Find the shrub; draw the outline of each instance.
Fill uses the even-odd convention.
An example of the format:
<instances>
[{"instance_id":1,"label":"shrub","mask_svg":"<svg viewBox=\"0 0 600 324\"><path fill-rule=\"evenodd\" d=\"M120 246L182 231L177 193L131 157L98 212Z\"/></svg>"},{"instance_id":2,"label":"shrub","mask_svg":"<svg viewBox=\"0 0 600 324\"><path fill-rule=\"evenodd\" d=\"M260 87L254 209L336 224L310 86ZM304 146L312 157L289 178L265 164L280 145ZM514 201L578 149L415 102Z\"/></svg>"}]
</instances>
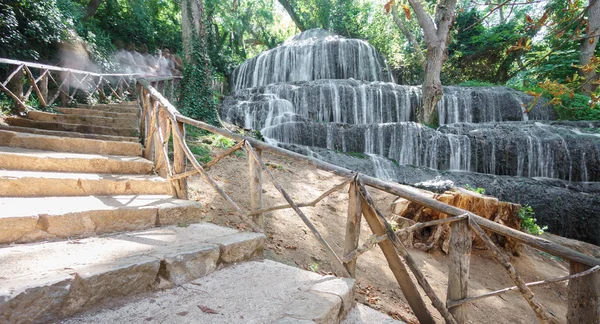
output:
<instances>
[{"instance_id":1,"label":"shrub","mask_svg":"<svg viewBox=\"0 0 600 324\"><path fill-rule=\"evenodd\" d=\"M521 220L521 230L522 230L534 235L539 235L543 234L545 230L547 230L547 226L540 227L537 223L537 219L534 217L535 213L530 205L525 204L520 208L519 213L519 217Z\"/></svg>"}]
</instances>

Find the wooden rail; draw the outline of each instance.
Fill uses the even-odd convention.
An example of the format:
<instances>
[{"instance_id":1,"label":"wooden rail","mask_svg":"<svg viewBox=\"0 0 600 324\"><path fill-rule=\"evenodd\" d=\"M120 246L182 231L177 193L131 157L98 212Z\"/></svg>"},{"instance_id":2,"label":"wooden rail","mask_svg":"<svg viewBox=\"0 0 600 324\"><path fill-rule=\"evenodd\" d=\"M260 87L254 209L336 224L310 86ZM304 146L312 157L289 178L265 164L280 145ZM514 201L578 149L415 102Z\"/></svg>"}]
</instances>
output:
<instances>
[{"instance_id":1,"label":"wooden rail","mask_svg":"<svg viewBox=\"0 0 600 324\"><path fill-rule=\"evenodd\" d=\"M447 323L467 323L467 303L518 289L541 323L551 321L551 316L535 297L528 287L569 280L568 323L600 323L600 270L600 261L556 243L530 235L483 218L473 213L427 197L406 186L384 181L270 145L252 138L244 137L181 115L166 97L173 96L174 78L160 78L146 79L137 75L98 75L82 71L70 70L31 63L0 59L0 63L18 65L6 82L0 83L0 91L9 88L11 79L25 72L31 85L25 95L34 93L47 104L51 104L44 81L52 80L58 87L54 96L73 97L77 90L70 92L68 79L72 78L80 85L96 78L93 89L100 89L107 84L101 80L118 76L117 84L108 85L110 95L121 96L125 90L135 93L142 116L140 122L145 157L153 161L158 174L168 179L175 197L187 199L187 177L198 174L235 210L239 218L254 231L261 232L263 228L262 214L275 210L292 209L300 217L326 251L338 275L356 277L356 263L360 255L378 245L382 250L389 266L413 311L421 323L433 323L433 317L425 305L426 297ZM398 235L441 224L450 224L451 234L447 299L445 303L437 296ZM262 161L262 152L273 153L341 176L346 179L309 202L296 203ZM564 277L545 280L541 283L525 283L510 262L488 237L485 230L500 234L567 260L571 263L571 275ZM471 249L471 232L480 237L515 282L516 286L476 296L468 296L469 261ZM343 257L338 256L301 209L314 206L332 193L340 190L349 187L349 201ZM367 187L381 190L454 217L423 223L417 223L395 232L372 201ZM206 170L237 150L245 150L248 157L250 195L251 201L249 210L245 210L228 195L206 171ZM203 166L199 163L187 145L185 135L185 124L236 140L237 144ZM262 195L263 172L284 198L288 204L268 207L263 206ZM360 222L364 216L373 234L359 247ZM50 71L64 72L62 84L57 84ZM15 100L18 106L26 102L9 89ZM31 72L31 68L42 69L36 78ZM135 87L126 79L135 78ZM417 284L424 292L423 296L417 288ZM191 171L186 168L188 162L192 167ZM172 148L172 158L168 155ZM414 274L415 282L409 274Z\"/></svg>"}]
</instances>

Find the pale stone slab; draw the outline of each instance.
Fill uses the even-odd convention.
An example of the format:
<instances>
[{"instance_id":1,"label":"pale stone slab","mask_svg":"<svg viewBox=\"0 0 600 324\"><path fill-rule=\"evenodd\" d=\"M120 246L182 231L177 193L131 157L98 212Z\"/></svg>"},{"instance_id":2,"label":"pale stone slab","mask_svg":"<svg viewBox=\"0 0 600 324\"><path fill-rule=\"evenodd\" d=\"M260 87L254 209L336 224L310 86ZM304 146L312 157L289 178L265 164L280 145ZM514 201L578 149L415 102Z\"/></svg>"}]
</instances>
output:
<instances>
[{"instance_id":1,"label":"pale stone slab","mask_svg":"<svg viewBox=\"0 0 600 324\"><path fill-rule=\"evenodd\" d=\"M28 323L47 322L57 318L60 308L68 296L71 285L73 281L73 276L65 272L59 271L51 271L40 275L30 276L26 276L10 280L4 279L0 280L0 323Z\"/></svg>"},{"instance_id":2,"label":"pale stone slab","mask_svg":"<svg viewBox=\"0 0 600 324\"><path fill-rule=\"evenodd\" d=\"M29 215L27 216L23 216L8 218L4 218L0 220L0 243L7 243L20 241L24 237L31 236L35 237L39 237L41 235L34 235L39 232L37 226L39 217L36 215Z\"/></svg>"},{"instance_id":3,"label":"pale stone slab","mask_svg":"<svg viewBox=\"0 0 600 324\"><path fill-rule=\"evenodd\" d=\"M219 263L228 264L248 260L257 256L262 255L264 244L266 238L264 234L247 232L242 232L231 235L220 237L206 242L216 244L220 247L220 254Z\"/></svg>"},{"instance_id":4,"label":"pale stone slab","mask_svg":"<svg viewBox=\"0 0 600 324\"><path fill-rule=\"evenodd\" d=\"M288 317L284 317L272 323L275 324L309 324L316 323L316 322L308 320L302 320L294 318Z\"/></svg>"},{"instance_id":5,"label":"pale stone slab","mask_svg":"<svg viewBox=\"0 0 600 324\"><path fill-rule=\"evenodd\" d=\"M140 157L93 154L88 154L57 152L0 146L0 169L28 171L71 172L100 173L123 174L151 174L153 167L153 162Z\"/></svg>"},{"instance_id":6,"label":"pale stone slab","mask_svg":"<svg viewBox=\"0 0 600 324\"><path fill-rule=\"evenodd\" d=\"M309 292L300 292L295 297L285 308L285 315L293 318L305 320L311 320L317 323L327 324L334 323L339 323L340 319L339 316L342 304L342 300L337 296L331 294L314 291Z\"/></svg>"},{"instance_id":7,"label":"pale stone slab","mask_svg":"<svg viewBox=\"0 0 600 324\"><path fill-rule=\"evenodd\" d=\"M166 179L157 176L143 175L118 175L106 174L45 172L0 170L0 196L11 197L69 196L108 195L120 195L143 194L147 195L158 194L170 194L171 188Z\"/></svg>"},{"instance_id":8,"label":"pale stone slab","mask_svg":"<svg viewBox=\"0 0 600 324\"><path fill-rule=\"evenodd\" d=\"M61 323L86 323L103 324L126 323L174 324L195 323L225 324L236 323L272 323L286 317L287 306L299 291L307 291L316 283L324 278L322 275L268 260L239 263L220 270L192 282L130 301L109 309L105 309L71 318ZM216 314L204 311L200 308L215 310ZM341 301L335 296L339 306ZM294 323L311 323L299 321Z\"/></svg>"},{"instance_id":9,"label":"pale stone slab","mask_svg":"<svg viewBox=\"0 0 600 324\"><path fill-rule=\"evenodd\" d=\"M187 200L172 200L172 201L162 204L158 207L158 224L163 226L166 225L189 224L200 222L203 218L201 211L202 211L202 205L198 202Z\"/></svg>"},{"instance_id":10,"label":"pale stone slab","mask_svg":"<svg viewBox=\"0 0 600 324\"><path fill-rule=\"evenodd\" d=\"M56 121L46 122L48 121L41 121L18 117L7 117L3 120L9 125L14 126L35 128L59 131L68 131L82 133L91 133L104 135L121 136L139 136L139 131L137 127L127 127L123 128L119 127L111 127L91 125L63 123Z\"/></svg>"},{"instance_id":11,"label":"pale stone slab","mask_svg":"<svg viewBox=\"0 0 600 324\"><path fill-rule=\"evenodd\" d=\"M355 280L351 278L339 278L331 276L326 280L320 282L314 285L310 290L312 291L331 294L340 297L342 301L342 312L341 310L342 318L351 309L354 304L354 294Z\"/></svg>"},{"instance_id":12,"label":"pale stone slab","mask_svg":"<svg viewBox=\"0 0 600 324\"><path fill-rule=\"evenodd\" d=\"M134 142L97 139L74 137L66 137L63 132L43 131L54 135L43 135L19 131L23 130L35 130L27 128L14 127L17 131L5 130L0 130L0 145L4 146L17 147L40 150L63 152L102 154L129 156L141 156L142 152L142 148L141 144ZM80 133L70 133L79 137ZM9 129L14 129L10 126Z\"/></svg>"},{"instance_id":13,"label":"pale stone slab","mask_svg":"<svg viewBox=\"0 0 600 324\"><path fill-rule=\"evenodd\" d=\"M152 257L143 256L139 256L134 258L129 258L113 263L93 265L89 266L75 267L74 270L77 274L74 280L65 303L61 308L60 315L64 317L74 314L82 310L91 308L107 300L137 294L151 289L156 279L160 264L160 259Z\"/></svg>"},{"instance_id":14,"label":"pale stone slab","mask_svg":"<svg viewBox=\"0 0 600 324\"><path fill-rule=\"evenodd\" d=\"M134 113L130 113L110 112L101 110L81 108L70 108L58 107L53 109L65 114L75 115L94 116L110 117L123 118L137 118L138 114Z\"/></svg>"},{"instance_id":15,"label":"pale stone slab","mask_svg":"<svg viewBox=\"0 0 600 324\"><path fill-rule=\"evenodd\" d=\"M214 271L216 268L219 257L219 250L218 246L209 244L204 244L194 250L188 251L182 251L170 254L165 256L163 261L164 273L160 273L166 277L164 278L174 285L179 285L202 277Z\"/></svg>"},{"instance_id":16,"label":"pale stone slab","mask_svg":"<svg viewBox=\"0 0 600 324\"><path fill-rule=\"evenodd\" d=\"M27 117L33 120L52 122L75 124L89 125L122 128L134 128L139 125L139 121L136 116L132 117L119 118L117 117L95 116L83 115L65 115L36 111L29 111Z\"/></svg>"},{"instance_id":17,"label":"pale stone slab","mask_svg":"<svg viewBox=\"0 0 600 324\"><path fill-rule=\"evenodd\" d=\"M355 308L352 308L346 317L340 322L343 324L407 324L402 321L396 320L386 314L380 312L362 304L356 304Z\"/></svg>"}]
</instances>

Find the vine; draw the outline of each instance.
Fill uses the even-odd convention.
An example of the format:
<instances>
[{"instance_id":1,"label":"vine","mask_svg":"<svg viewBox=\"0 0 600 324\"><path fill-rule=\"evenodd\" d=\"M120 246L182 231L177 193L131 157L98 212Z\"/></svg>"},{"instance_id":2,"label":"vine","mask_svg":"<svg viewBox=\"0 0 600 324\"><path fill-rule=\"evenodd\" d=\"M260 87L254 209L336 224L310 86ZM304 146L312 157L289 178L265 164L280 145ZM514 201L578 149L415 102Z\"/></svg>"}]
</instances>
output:
<instances>
[{"instance_id":1,"label":"vine","mask_svg":"<svg viewBox=\"0 0 600 324\"><path fill-rule=\"evenodd\" d=\"M213 95L211 76L211 62L206 49L206 41L193 27L189 29L191 33L190 41L191 53L190 61L186 62L180 87L179 100L179 110L188 117L203 121L216 126L220 126L220 120L216 109L217 105ZM190 26L194 26L191 1L188 1L187 16ZM203 20L203 10L200 11Z\"/></svg>"}]
</instances>

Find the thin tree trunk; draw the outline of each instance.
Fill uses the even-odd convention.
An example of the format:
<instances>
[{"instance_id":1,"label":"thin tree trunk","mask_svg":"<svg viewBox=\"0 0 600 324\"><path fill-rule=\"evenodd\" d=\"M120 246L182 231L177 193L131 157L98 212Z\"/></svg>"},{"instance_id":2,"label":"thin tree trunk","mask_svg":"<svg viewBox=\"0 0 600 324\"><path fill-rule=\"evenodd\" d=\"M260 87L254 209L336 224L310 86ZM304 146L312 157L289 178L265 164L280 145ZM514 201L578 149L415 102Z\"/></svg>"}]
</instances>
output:
<instances>
[{"instance_id":1,"label":"thin tree trunk","mask_svg":"<svg viewBox=\"0 0 600 324\"><path fill-rule=\"evenodd\" d=\"M86 14L83 19L87 19L93 16L96 12L103 0L90 0L86 8Z\"/></svg>"},{"instance_id":2,"label":"thin tree trunk","mask_svg":"<svg viewBox=\"0 0 600 324\"><path fill-rule=\"evenodd\" d=\"M303 22L301 21L299 16L298 16L289 0L278 0L279 2L284 8L290 16L293 21L300 31L303 32L307 29Z\"/></svg>"},{"instance_id":3,"label":"thin tree trunk","mask_svg":"<svg viewBox=\"0 0 600 324\"><path fill-rule=\"evenodd\" d=\"M408 0L422 29L427 46L425 76L422 88L423 98L421 109L419 113L419 121L428 125L433 126L437 125L438 121L436 109L438 101L441 99L443 92L441 80L440 76L442 67L446 57L446 52L450 34L450 29L454 22L454 18L457 0L440 0L436 6L435 19L427 12L420 0Z\"/></svg>"},{"instance_id":4,"label":"thin tree trunk","mask_svg":"<svg viewBox=\"0 0 600 324\"><path fill-rule=\"evenodd\" d=\"M440 46L432 46L427 48L427 58L424 82L422 88L423 101L421 110L419 116L421 122L431 126L437 125L438 121L437 111L436 109L438 101L442 98L443 92L440 76L444 58L444 49Z\"/></svg>"},{"instance_id":5,"label":"thin tree trunk","mask_svg":"<svg viewBox=\"0 0 600 324\"><path fill-rule=\"evenodd\" d=\"M580 65L584 66L590 63L598 43L600 31L600 1L596 0L589 0L588 9L588 23L586 36L583 40L581 45L580 60ZM583 88L583 92L589 94L597 89L598 85L594 84L597 79L597 74L595 69L589 70L585 70L581 69L580 73L585 79L585 84Z\"/></svg>"}]
</instances>

